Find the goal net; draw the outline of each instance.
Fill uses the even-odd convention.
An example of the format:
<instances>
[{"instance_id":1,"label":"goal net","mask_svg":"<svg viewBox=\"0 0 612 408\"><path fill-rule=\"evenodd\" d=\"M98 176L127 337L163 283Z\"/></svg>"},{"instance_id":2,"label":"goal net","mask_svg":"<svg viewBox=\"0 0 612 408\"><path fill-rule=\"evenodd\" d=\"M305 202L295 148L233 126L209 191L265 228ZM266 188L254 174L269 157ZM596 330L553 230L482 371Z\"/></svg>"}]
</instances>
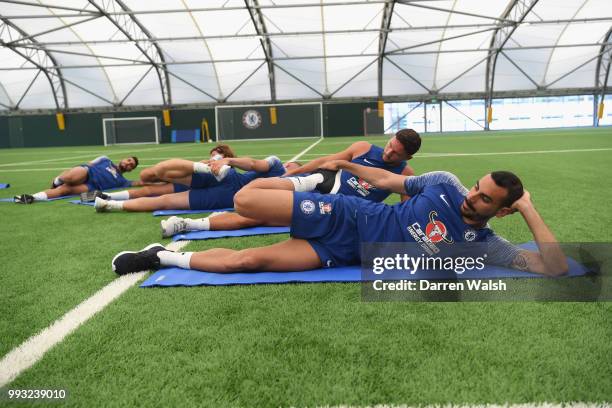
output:
<instances>
[{"instance_id":1,"label":"goal net","mask_svg":"<svg viewBox=\"0 0 612 408\"><path fill-rule=\"evenodd\" d=\"M215 107L216 123L216 141L290 138L323 137L322 102L311 103L276 104L272 105L245 105L219 106Z\"/></svg>"},{"instance_id":2,"label":"goal net","mask_svg":"<svg viewBox=\"0 0 612 408\"><path fill-rule=\"evenodd\" d=\"M136 117L132 118L103 118L104 145L127 144L159 143L159 119L156 117Z\"/></svg>"}]
</instances>

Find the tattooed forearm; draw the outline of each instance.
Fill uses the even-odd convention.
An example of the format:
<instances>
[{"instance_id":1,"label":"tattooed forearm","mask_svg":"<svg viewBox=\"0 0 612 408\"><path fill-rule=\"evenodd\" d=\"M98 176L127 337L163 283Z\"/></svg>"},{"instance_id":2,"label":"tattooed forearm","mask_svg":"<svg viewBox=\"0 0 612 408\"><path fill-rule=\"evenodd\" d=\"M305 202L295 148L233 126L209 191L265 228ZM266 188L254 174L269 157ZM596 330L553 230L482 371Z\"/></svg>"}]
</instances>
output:
<instances>
[{"instance_id":1,"label":"tattooed forearm","mask_svg":"<svg viewBox=\"0 0 612 408\"><path fill-rule=\"evenodd\" d=\"M525 254L519 253L514 259L511 266L516 269L524 271L528 270L528 262L527 258Z\"/></svg>"}]
</instances>

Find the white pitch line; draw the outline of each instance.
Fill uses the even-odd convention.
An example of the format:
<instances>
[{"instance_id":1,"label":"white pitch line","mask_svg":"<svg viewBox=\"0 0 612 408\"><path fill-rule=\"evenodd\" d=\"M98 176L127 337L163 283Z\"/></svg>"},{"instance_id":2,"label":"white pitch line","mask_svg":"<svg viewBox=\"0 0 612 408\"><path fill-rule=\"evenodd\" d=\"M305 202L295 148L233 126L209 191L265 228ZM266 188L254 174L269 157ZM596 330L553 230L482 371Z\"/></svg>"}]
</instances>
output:
<instances>
[{"instance_id":1,"label":"white pitch line","mask_svg":"<svg viewBox=\"0 0 612 408\"><path fill-rule=\"evenodd\" d=\"M30 161L24 162L12 163L0 164L0 167L13 166L17 166L27 164L34 164L43 163L58 162L77 159L84 158L95 158L96 155L114 155L112 156L124 155L128 156L135 152L145 152L159 150L169 150L173 148L178 148L175 146L161 146L157 147L136 149L131 149L128 151L100 151L97 153L67 157Z\"/></svg>"},{"instance_id":2,"label":"white pitch line","mask_svg":"<svg viewBox=\"0 0 612 408\"><path fill-rule=\"evenodd\" d=\"M148 272L139 272L131 274L124 275L114 280L43 330L30 338L4 356L0 362L0 389L8 384L33 365L43 357L45 353L114 300L142 279ZM192 241L177 241L166 245L169 250L178 251Z\"/></svg>"},{"instance_id":3,"label":"white pitch line","mask_svg":"<svg viewBox=\"0 0 612 408\"><path fill-rule=\"evenodd\" d=\"M580 153L589 152L612 151L612 148L594 148L590 149L578 149L556 150L521 151L505 152L489 152L467 153L419 153L416 155L416 159L423 158L454 157L485 156L531 154L544 154L567 153ZM295 161L303 155L306 156L325 156L332 153L316 153L304 154L324 139L319 139L319 140L297 155L288 161ZM35 169L0 169L0 173L5 172L46 171L50 171L65 170L65 168L50 168L42 169L39 168ZM290 155L281 155L278 157L287 157Z\"/></svg>"},{"instance_id":4,"label":"white pitch line","mask_svg":"<svg viewBox=\"0 0 612 408\"><path fill-rule=\"evenodd\" d=\"M302 156L313 148L322 141L325 139L321 138L320 138L301 152L299 153L289 160L289 162L295 161L299 159Z\"/></svg>"},{"instance_id":5,"label":"white pitch line","mask_svg":"<svg viewBox=\"0 0 612 408\"><path fill-rule=\"evenodd\" d=\"M483 156L506 155L529 154L539 154L562 153L592 152L603 151L608 151L612 150L612 148L594 148L590 149L578 149L556 150L547 150L525 151L496 152L465 153L427 153L417 154L417 157L425 158L434 157L450 157L473 156Z\"/></svg>"}]
</instances>

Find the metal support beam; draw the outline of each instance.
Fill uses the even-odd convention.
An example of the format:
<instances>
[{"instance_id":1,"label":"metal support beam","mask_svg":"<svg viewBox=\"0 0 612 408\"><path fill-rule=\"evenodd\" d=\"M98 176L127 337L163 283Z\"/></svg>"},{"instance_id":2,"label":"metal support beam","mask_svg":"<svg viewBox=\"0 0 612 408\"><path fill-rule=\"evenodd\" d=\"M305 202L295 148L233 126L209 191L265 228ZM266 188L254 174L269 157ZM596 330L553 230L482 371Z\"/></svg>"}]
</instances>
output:
<instances>
[{"instance_id":1,"label":"metal support beam","mask_svg":"<svg viewBox=\"0 0 612 408\"><path fill-rule=\"evenodd\" d=\"M383 100L383 69L385 52L392 18L395 4L395 0L392 0L384 5L381 22L381 27L379 35L378 60L378 99Z\"/></svg>"},{"instance_id":2,"label":"metal support beam","mask_svg":"<svg viewBox=\"0 0 612 408\"><path fill-rule=\"evenodd\" d=\"M239 84L220 102L226 102L229 98L232 95L257 72L265 63L265 61L264 61Z\"/></svg>"},{"instance_id":3,"label":"metal support beam","mask_svg":"<svg viewBox=\"0 0 612 408\"><path fill-rule=\"evenodd\" d=\"M89 57L100 58L130 62L123 64L86 64L54 66L49 68L56 68L64 70L71 69L117 67L150 66L150 63L132 59L94 54L81 53L61 50L47 49L49 52L70 54L75 55L81 55ZM586 47L601 46L605 43L591 43L564 45L550 45L519 47L504 47L505 51L536 49L567 48ZM206 64L241 62L245 62L244 58L238 59L200 60L170 61L159 64L164 66L181 65ZM306 56L276 57L272 61L308 60L325 58L323 55L310 55ZM326 58L342 58L365 57L374 57L378 58L378 53L327 55ZM394 54L386 53L385 57L390 61L389 56L398 55L396 56L418 55L437 54L438 50L432 50L428 51L416 51ZM474 48L474 49L442 50L438 53L490 52L494 50ZM26 67L16 66L14 67L0 67L0 71L6 71L36 69L36 67ZM265 58L250 58L246 61L254 61L258 62L265 61ZM32 45L25 46L19 45L20 48L24 48L41 49ZM171 76L177 77L170 72Z\"/></svg>"},{"instance_id":4,"label":"metal support beam","mask_svg":"<svg viewBox=\"0 0 612 408\"><path fill-rule=\"evenodd\" d=\"M270 88L271 101L276 102L276 84L273 59L273 50L264 19L258 0L244 0L245 5L249 13L252 22L258 36L259 36L259 40L265 56L265 60L267 65Z\"/></svg>"},{"instance_id":5,"label":"metal support beam","mask_svg":"<svg viewBox=\"0 0 612 408\"><path fill-rule=\"evenodd\" d=\"M403 51L416 48L421 47L428 45L436 44L455 39L460 38L466 37L478 34L489 31L495 30L495 28L484 28L486 29L478 30L473 32L456 35L436 40L429 41L422 43L405 47L399 48L388 52L388 54L403 54Z\"/></svg>"},{"instance_id":6,"label":"metal support beam","mask_svg":"<svg viewBox=\"0 0 612 408\"><path fill-rule=\"evenodd\" d=\"M31 88L34 83L37 79L42 71L40 70L38 70L36 74L33 78L28 86L17 103L15 105L14 109L18 109L21 103Z\"/></svg>"},{"instance_id":7,"label":"metal support beam","mask_svg":"<svg viewBox=\"0 0 612 408\"><path fill-rule=\"evenodd\" d=\"M508 56L505 52L501 51L500 53L514 66L537 88L539 87L539 84L518 65L513 59Z\"/></svg>"},{"instance_id":8,"label":"metal support beam","mask_svg":"<svg viewBox=\"0 0 612 408\"><path fill-rule=\"evenodd\" d=\"M389 57L385 56L385 60L386 59L403 73L415 82L420 86L426 91L431 94L432 93L433 93L430 89L418 80L405 70L399 65L390 59Z\"/></svg>"},{"instance_id":9,"label":"metal support beam","mask_svg":"<svg viewBox=\"0 0 612 408\"><path fill-rule=\"evenodd\" d=\"M479 14L459 11L457 10L441 8L423 4L419 4L412 1L406 0L397 0L400 4L437 11L445 12L453 14L461 15L486 19L496 21L503 22L507 22L514 23L514 21L507 19L507 16L501 17L501 18Z\"/></svg>"},{"instance_id":10,"label":"metal support beam","mask_svg":"<svg viewBox=\"0 0 612 408\"><path fill-rule=\"evenodd\" d=\"M133 92L144 79L154 67L150 66L149 68L141 77L132 87L126 94L122 100L120 101L118 105L121 106L125 101Z\"/></svg>"},{"instance_id":11,"label":"metal support beam","mask_svg":"<svg viewBox=\"0 0 612 408\"><path fill-rule=\"evenodd\" d=\"M610 28L604 38L604 43L601 47L598 59L595 77L595 87L599 90L595 97L595 102L596 108L594 116L594 126L599 126L599 122L597 101L599 98L599 103L603 103L607 90L607 85L611 68L612 60L612 28Z\"/></svg>"},{"instance_id":12,"label":"metal support beam","mask_svg":"<svg viewBox=\"0 0 612 408\"><path fill-rule=\"evenodd\" d=\"M547 88L560 81L578 70L591 62L596 59L597 59L602 56L602 52L601 52L596 55L595 56L590 58L584 62L573 68L564 74L552 81L546 84L545 87Z\"/></svg>"},{"instance_id":13,"label":"metal support beam","mask_svg":"<svg viewBox=\"0 0 612 408\"><path fill-rule=\"evenodd\" d=\"M155 68L159 81L163 105L170 105L172 102L169 76L164 64L165 60L163 53L161 49L151 34L133 14L125 14L113 16L109 15L109 11L114 11L118 9L124 11L130 11L129 7L124 4L122 0L88 0L90 4L96 8L100 14L107 18L124 36L131 40L149 62Z\"/></svg>"},{"instance_id":14,"label":"metal support beam","mask_svg":"<svg viewBox=\"0 0 612 408\"><path fill-rule=\"evenodd\" d=\"M330 93L329 98L333 97L333 95L340 91L343 88L351 82L368 68L375 62L379 59L377 58L376 58L361 69L349 79L346 81L334 91Z\"/></svg>"},{"instance_id":15,"label":"metal support beam","mask_svg":"<svg viewBox=\"0 0 612 408\"><path fill-rule=\"evenodd\" d=\"M25 59L43 72L50 85L57 110L66 109L68 105L64 79L58 63L51 53L33 39L28 39L27 43L33 44L38 49L29 51L23 51L7 43L0 37L0 45L7 47ZM14 39L28 38L28 34L9 20L4 17L0 16L0 33L3 33L9 37L11 43Z\"/></svg>"},{"instance_id":16,"label":"metal support beam","mask_svg":"<svg viewBox=\"0 0 612 408\"><path fill-rule=\"evenodd\" d=\"M539 0L512 0L502 15L504 21L510 20L516 22L511 26L504 25L497 28L492 36L489 49L493 50L489 55L487 62L485 82L485 91L488 96L485 102L485 119L488 119L487 111L492 105L492 95L494 87L494 81L496 65L499 54L520 24L521 24ZM489 130L489 125L488 120L485 120L485 130Z\"/></svg>"},{"instance_id":17,"label":"metal support beam","mask_svg":"<svg viewBox=\"0 0 612 408\"><path fill-rule=\"evenodd\" d=\"M291 77L317 94L322 98L324 98L324 94L323 94L314 88L310 85L279 65L275 63L276 68L277 68L284 72Z\"/></svg>"},{"instance_id":18,"label":"metal support beam","mask_svg":"<svg viewBox=\"0 0 612 408\"><path fill-rule=\"evenodd\" d=\"M15 40L10 43L11 45L15 45L28 40L47 34L58 31L81 24L100 18L100 16L94 16L89 18L88 18L75 22L57 27L33 34L29 35L26 37ZM41 45L47 45L43 42L37 42Z\"/></svg>"}]
</instances>

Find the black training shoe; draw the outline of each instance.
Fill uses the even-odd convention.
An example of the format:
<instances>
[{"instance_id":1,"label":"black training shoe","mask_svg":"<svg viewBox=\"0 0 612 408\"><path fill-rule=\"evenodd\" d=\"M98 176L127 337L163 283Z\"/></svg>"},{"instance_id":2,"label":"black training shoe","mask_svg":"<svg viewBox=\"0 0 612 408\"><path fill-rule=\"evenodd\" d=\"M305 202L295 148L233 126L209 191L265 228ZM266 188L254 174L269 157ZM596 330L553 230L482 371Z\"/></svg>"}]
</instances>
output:
<instances>
[{"instance_id":1,"label":"black training shoe","mask_svg":"<svg viewBox=\"0 0 612 408\"><path fill-rule=\"evenodd\" d=\"M336 186L336 182L340 183L340 179L336 180L338 175L340 175L340 171L335 171L323 169L319 169L311 174L319 174L323 175L324 179L322 182L317 184L315 188L316 191L323 194L327 194L331 192L334 188Z\"/></svg>"},{"instance_id":2,"label":"black training shoe","mask_svg":"<svg viewBox=\"0 0 612 408\"><path fill-rule=\"evenodd\" d=\"M25 194L20 195L14 196L14 201L15 203L24 204L32 204L34 201L34 197L31 195Z\"/></svg>"},{"instance_id":3,"label":"black training shoe","mask_svg":"<svg viewBox=\"0 0 612 408\"><path fill-rule=\"evenodd\" d=\"M161 244L157 243L148 246L138 252L130 251L125 251L121 252L114 257L112 261L112 269L119 275L123 275L128 273L159 269L160 265L160 261L157 255L158 252L166 250Z\"/></svg>"},{"instance_id":4,"label":"black training shoe","mask_svg":"<svg viewBox=\"0 0 612 408\"><path fill-rule=\"evenodd\" d=\"M97 197L101 198L105 200L109 200L110 196L101 191L97 190L93 190L95 191L92 191L81 193L80 198L81 196L81 202L87 203L88 202L94 202Z\"/></svg>"}]
</instances>

